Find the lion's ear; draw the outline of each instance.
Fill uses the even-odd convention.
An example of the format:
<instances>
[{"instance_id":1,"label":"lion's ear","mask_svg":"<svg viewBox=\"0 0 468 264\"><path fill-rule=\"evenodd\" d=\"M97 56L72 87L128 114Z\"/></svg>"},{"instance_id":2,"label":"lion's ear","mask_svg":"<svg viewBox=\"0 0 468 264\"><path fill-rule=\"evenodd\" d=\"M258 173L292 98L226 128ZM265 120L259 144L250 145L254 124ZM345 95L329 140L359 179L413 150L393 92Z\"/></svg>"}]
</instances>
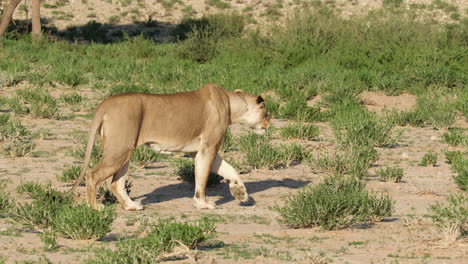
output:
<instances>
[{"instance_id":1,"label":"lion's ear","mask_svg":"<svg viewBox=\"0 0 468 264\"><path fill-rule=\"evenodd\" d=\"M244 93L241 89L237 89L233 92L240 93Z\"/></svg>"},{"instance_id":2,"label":"lion's ear","mask_svg":"<svg viewBox=\"0 0 468 264\"><path fill-rule=\"evenodd\" d=\"M263 103L264 101L264 97L261 95L259 95L256 100L256 103L259 104Z\"/></svg>"}]
</instances>

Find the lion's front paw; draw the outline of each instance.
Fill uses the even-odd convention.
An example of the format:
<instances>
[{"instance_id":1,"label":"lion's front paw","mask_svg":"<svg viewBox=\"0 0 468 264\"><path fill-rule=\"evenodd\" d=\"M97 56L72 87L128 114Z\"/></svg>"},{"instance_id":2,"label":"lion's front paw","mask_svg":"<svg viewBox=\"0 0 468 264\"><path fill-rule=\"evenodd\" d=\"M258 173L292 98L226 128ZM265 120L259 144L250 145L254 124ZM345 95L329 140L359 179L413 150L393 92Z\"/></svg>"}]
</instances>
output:
<instances>
[{"instance_id":1,"label":"lion's front paw","mask_svg":"<svg viewBox=\"0 0 468 264\"><path fill-rule=\"evenodd\" d=\"M131 211L139 211L143 210L143 207L140 202L131 202L133 203L128 203L124 205L122 205L122 207L124 210Z\"/></svg>"},{"instance_id":2,"label":"lion's front paw","mask_svg":"<svg viewBox=\"0 0 468 264\"><path fill-rule=\"evenodd\" d=\"M230 184L230 189L231 193L235 198L241 202L247 202L249 199L246 189L244 185L234 184Z\"/></svg>"},{"instance_id":3,"label":"lion's front paw","mask_svg":"<svg viewBox=\"0 0 468 264\"><path fill-rule=\"evenodd\" d=\"M205 201L201 199L194 198L194 206L198 209L207 209L212 210L210 209L215 209L215 203L213 201L205 200Z\"/></svg>"}]
</instances>

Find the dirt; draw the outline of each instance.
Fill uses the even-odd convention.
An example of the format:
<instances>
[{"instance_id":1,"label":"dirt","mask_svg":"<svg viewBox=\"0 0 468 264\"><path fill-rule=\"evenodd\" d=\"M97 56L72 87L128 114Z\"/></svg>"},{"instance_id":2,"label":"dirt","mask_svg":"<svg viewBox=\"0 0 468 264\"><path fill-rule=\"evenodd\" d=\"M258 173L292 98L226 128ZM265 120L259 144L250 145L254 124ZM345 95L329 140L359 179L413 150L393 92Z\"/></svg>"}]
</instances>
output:
<instances>
[{"instance_id":1,"label":"dirt","mask_svg":"<svg viewBox=\"0 0 468 264\"><path fill-rule=\"evenodd\" d=\"M278 215L271 207L275 205L281 205L286 197L296 193L304 186L317 184L325 177L326 173L314 171L306 163L277 170L258 169L242 175L248 191L255 202L249 206L242 206L232 198L227 183L208 189L209 198L216 202L218 208L209 211L196 209L192 206L193 186L180 181L174 173L174 169L168 161L157 162L144 169L131 169L130 176L133 186L131 194L145 206L145 210L140 212L128 212L119 208L111 232L101 241L79 241L58 237L59 248L52 252L46 251L38 233L23 228L5 218L0 218L0 255L10 263L25 261L39 261L46 258L53 263L81 263L92 256L91 249L114 244L118 238L138 235L146 220L153 222L160 218L174 217L180 220L195 220L202 216L211 216L222 220L217 225L218 239L224 243L224 247L210 249L202 248L194 252L199 263L422 263L464 263L468 257L468 248L466 242L450 242L426 216L429 205L445 201L449 193L459 191L453 181L450 167L445 161L443 151L448 150L466 150L459 147L451 147L442 141L443 131L430 128L396 127L394 133L401 133L398 144L390 148L377 148L381 157L369 171L370 175L367 185L369 190L390 195L395 202L395 215L379 222L332 231L323 231L319 227L304 229L291 229L277 222ZM17 194L15 188L23 182L32 181L42 183L51 182L53 187L59 190L67 190L70 186L57 181L56 177L68 165L81 162L69 156L70 149L77 144L73 139L73 132L86 132L90 122L89 118L78 116L72 119L34 119L21 117L21 122L33 131L46 130L50 134L43 139L35 139L37 157L12 158L3 155L0 159L0 178L8 180L7 190L17 201L24 201L27 197ZM148 1L132 2L126 7L103 1L71 1L62 7L41 9L43 16L60 29L73 25L81 25L93 19L106 23L110 16L137 8L141 14L137 19L147 19L150 14L158 21L170 24L178 23L183 16L183 6L176 3L171 10L163 9L161 1ZM415 104L415 97L411 95L387 96L370 92L361 94L362 103L371 111L380 112L384 109L411 110ZM276 134L274 143L285 143L298 142L311 150L333 146L333 137L329 123L317 123L321 130L319 141L283 141ZM353 1L332 1L344 13L350 15L381 7L381 0ZM380 182L374 172L384 166L398 166L405 170L402 183ZM246 1L229 1L233 10L241 10L246 6L254 6L253 15L262 23L271 23L260 15L272 1ZM195 17L218 10L202 1L184 1L186 6L191 5L196 12ZM417 165L424 154L430 150L438 154L437 166L423 167ZM93 99L90 110L103 95L85 89L79 92ZM59 19L53 13L54 9L74 14L70 20ZM24 83L11 88L0 90L1 95L11 96ZM284 0L284 9L294 9L296 1ZM290 121L274 119L273 126L278 127L286 125ZM119 25L133 23L129 16L122 16ZM468 4L463 0L453 1L462 11ZM191 259L183 258L169 263L193 263ZM457 126L468 127L466 120L458 119ZM23 19L25 14L18 11L14 17ZM233 246L244 247L243 252L232 250ZM80 186L79 191L83 198L86 190ZM430 4L430 0L409 1ZM242 129L236 128L233 133L240 133ZM54 97L58 95L58 89L53 90ZM319 97L309 103L314 106ZM94 12L97 18L89 17ZM51 5L55 1L44 1ZM83 115L88 111L78 112Z\"/></svg>"}]
</instances>

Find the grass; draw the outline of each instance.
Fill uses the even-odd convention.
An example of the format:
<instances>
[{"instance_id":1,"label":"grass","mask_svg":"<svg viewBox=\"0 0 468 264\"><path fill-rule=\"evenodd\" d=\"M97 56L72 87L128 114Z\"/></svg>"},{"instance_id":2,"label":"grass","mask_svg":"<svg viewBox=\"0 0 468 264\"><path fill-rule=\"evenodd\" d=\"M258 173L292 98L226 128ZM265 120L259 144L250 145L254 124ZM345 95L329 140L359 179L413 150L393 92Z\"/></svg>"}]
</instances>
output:
<instances>
[{"instance_id":1,"label":"grass","mask_svg":"<svg viewBox=\"0 0 468 264\"><path fill-rule=\"evenodd\" d=\"M281 137L285 139L301 139L310 140L317 139L319 132L319 128L316 126L311 124L299 123L294 123L292 124L281 128L280 133Z\"/></svg>"},{"instance_id":2,"label":"grass","mask_svg":"<svg viewBox=\"0 0 468 264\"><path fill-rule=\"evenodd\" d=\"M181 158L177 159L172 159L172 164L175 168L175 174L179 176L182 181L187 182L191 184L195 184L195 167L193 159L190 159ZM222 176L212 172L211 171L208 178L207 187L209 187L214 186L218 184L223 180Z\"/></svg>"},{"instance_id":3,"label":"grass","mask_svg":"<svg viewBox=\"0 0 468 264\"><path fill-rule=\"evenodd\" d=\"M7 183L6 180L2 179L0 179L0 215L3 215L3 213L7 212L11 205L11 200L7 192L6 191L6 187Z\"/></svg>"},{"instance_id":4,"label":"grass","mask_svg":"<svg viewBox=\"0 0 468 264\"><path fill-rule=\"evenodd\" d=\"M63 170L61 175L57 175L57 180L60 182L68 183L73 182L77 179L79 175L81 170L81 166L77 165L72 165L67 167Z\"/></svg>"},{"instance_id":5,"label":"grass","mask_svg":"<svg viewBox=\"0 0 468 264\"><path fill-rule=\"evenodd\" d=\"M136 149L135 150L132 155L131 160L132 165L138 168L144 168L148 166L152 163L162 159L163 155L146 146L141 146Z\"/></svg>"},{"instance_id":6,"label":"grass","mask_svg":"<svg viewBox=\"0 0 468 264\"><path fill-rule=\"evenodd\" d=\"M468 133L466 133L466 129L460 128L452 128L443 134L443 138L446 143L452 146L463 146L468 147Z\"/></svg>"},{"instance_id":7,"label":"grass","mask_svg":"<svg viewBox=\"0 0 468 264\"><path fill-rule=\"evenodd\" d=\"M181 246L188 249L195 249L199 246L215 236L215 231L214 222L206 218L202 218L194 223L182 223L171 220L161 220L156 224L152 225L150 231L142 238L122 240L116 244L116 250L106 249L97 250L94 258L89 259L86 263L91 264L120 263L157 263L164 259L165 254L172 252L174 248Z\"/></svg>"},{"instance_id":8,"label":"grass","mask_svg":"<svg viewBox=\"0 0 468 264\"><path fill-rule=\"evenodd\" d=\"M423 156L421 162L417 165L422 166L430 166L428 165L434 166L436 165L438 156L437 153L433 152L434 151L430 151L426 153Z\"/></svg>"},{"instance_id":9,"label":"grass","mask_svg":"<svg viewBox=\"0 0 468 264\"><path fill-rule=\"evenodd\" d=\"M275 209L280 215L279 222L293 228L301 228L319 226L327 230L337 229L355 224L378 220L384 217L391 216L393 209L393 201L387 196L378 196L371 194L366 191L364 183L352 178L337 175L325 178L324 182L317 185L307 187L294 196L287 198L283 206L276 206Z\"/></svg>"},{"instance_id":10,"label":"grass","mask_svg":"<svg viewBox=\"0 0 468 264\"><path fill-rule=\"evenodd\" d=\"M456 173L453 177L454 180L461 190L467 191L468 189L468 158L462 154L458 155L460 153L456 153L451 159L451 169Z\"/></svg>"},{"instance_id":11,"label":"grass","mask_svg":"<svg viewBox=\"0 0 468 264\"><path fill-rule=\"evenodd\" d=\"M403 176L403 169L401 168L396 168L386 167L385 169L381 169L377 170L377 175L379 175L381 181L388 182L386 181L391 181L395 183L401 182L401 180Z\"/></svg>"},{"instance_id":12,"label":"grass","mask_svg":"<svg viewBox=\"0 0 468 264\"><path fill-rule=\"evenodd\" d=\"M45 234L52 232L74 239L97 239L101 238L110 231L110 227L115 217L115 207L107 207L100 211L93 210L88 205L75 205L71 196L62 196L62 194L51 188L51 184L42 185L30 182L18 186L17 191L20 193L26 193L33 199L31 202L15 203L10 210L10 212L14 220L28 227Z\"/></svg>"},{"instance_id":13,"label":"grass","mask_svg":"<svg viewBox=\"0 0 468 264\"><path fill-rule=\"evenodd\" d=\"M16 96L12 98L6 100L6 104L8 107L8 109L18 114L24 115L28 115L34 118L52 118L57 116L58 112L57 100L53 97L50 94L46 89L40 88L36 88L34 89L25 89L16 91Z\"/></svg>"},{"instance_id":14,"label":"grass","mask_svg":"<svg viewBox=\"0 0 468 264\"><path fill-rule=\"evenodd\" d=\"M74 135L73 139L76 144L73 147L73 148L68 154L73 157L77 159L81 162L85 159L84 158L86 150L87 141L88 139L87 134L81 133ZM98 163L102 156L101 147L101 141L100 137L97 137L92 149L90 161L90 167L93 167Z\"/></svg>"},{"instance_id":15,"label":"grass","mask_svg":"<svg viewBox=\"0 0 468 264\"><path fill-rule=\"evenodd\" d=\"M464 193L460 193L458 194L452 194L448 197L446 205L442 204L438 202L433 205L429 207L430 212L430 216L432 220L438 227L446 237L447 239L452 240L462 239L468 235L468 196Z\"/></svg>"},{"instance_id":16,"label":"grass","mask_svg":"<svg viewBox=\"0 0 468 264\"><path fill-rule=\"evenodd\" d=\"M287 166L292 162L300 162L309 155L306 150L299 146L294 144L288 145L275 146L270 143L271 135L267 133L266 135L258 135L250 132L249 134L241 136L237 139L238 143L238 149L244 154L243 163L256 169L261 168L275 168Z\"/></svg>"},{"instance_id":17,"label":"grass","mask_svg":"<svg viewBox=\"0 0 468 264\"><path fill-rule=\"evenodd\" d=\"M4 115L0 115L0 142L4 141L5 143L2 147L6 154L12 157L21 157L25 156L33 151L35 147L35 144L32 140L34 136L25 126L23 126L19 120L10 119L10 115Z\"/></svg>"}]
</instances>

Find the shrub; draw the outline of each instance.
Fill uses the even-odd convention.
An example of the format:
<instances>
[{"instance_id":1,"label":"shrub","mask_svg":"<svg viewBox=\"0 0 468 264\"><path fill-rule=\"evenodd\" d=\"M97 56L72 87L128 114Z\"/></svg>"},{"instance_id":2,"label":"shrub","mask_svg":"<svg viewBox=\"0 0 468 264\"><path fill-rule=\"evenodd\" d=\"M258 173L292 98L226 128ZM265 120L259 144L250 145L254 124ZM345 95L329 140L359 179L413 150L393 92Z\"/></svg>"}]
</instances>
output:
<instances>
[{"instance_id":1,"label":"shrub","mask_svg":"<svg viewBox=\"0 0 468 264\"><path fill-rule=\"evenodd\" d=\"M372 148L366 147L357 147L344 151L340 151L332 153L325 153L321 152L315 155L310 155L306 161L310 167L325 171L332 175L339 174L343 174L350 175L356 178L361 179L368 175L367 170L378 158L378 152Z\"/></svg>"},{"instance_id":2,"label":"shrub","mask_svg":"<svg viewBox=\"0 0 468 264\"><path fill-rule=\"evenodd\" d=\"M305 122L320 121L321 119L320 109L312 107L307 106L307 103L304 97L300 97L296 96L289 99L284 105L279 108L279 117L286 118L290 118L295 120Z\"/></svg>"},{"instance_id":3,"label":"shrub","mask_svg":"<svg viewBox=\"0 0 468 264\"><path fill-rule=\"evenodd\" d=\"M294 196L287 198L283 207L276 206L275 209L280 215L279 222L287 225L293 228L302 228L307 227L320 226L324 229L329 230L369 221L374 221L391 215L393 211L393 201L387 196L383 196L379 197L368 193L365 189L364 183L351 178L344 177L338 176L327 177L324 182L315 186L307 187Z\"/></svg>"},{"instance_id":4,"label":"shrub","mask_svg":"<svg viewBox=\"0 0 468 264\"><path fill-rule=\"evenodd\" d=\"M431 213L430 218L431 216L432 220L443 233L449 237L447 238L454 240L466 237L468 234L468 196L464 193L460 193L458 194L451 194L448 198L448 202L446 206L438 202L435 204L430 206L429 210Z\"/></svg>"},{"instance_id":5,"label":"shrub","mask_svg":"<svg viewBox=\"0 0 468 264\"><path fill-rule=\"evenodd\" d=\"M155 151L151 148L146 146L139 146L133 153L131 159L132 165L136 166L138 168L144 168L154 162L163 158L163 155Z\"/></svg>"},{"instance_id":6,"label":"shrub","mask_svg":"<svg viewBox=\"0 0 468 264\"><path fill-rule=\"evenodd\" d=\"M2 179L0 179L0 214L4 213L5 212L9 209L11 205L11 201L5 189L6 189L6 181Z\"/></svg>"},{"instance_id":7,"label":"shrub","mask_svg":"<svg viewBox=\"0 0 468 264\"><path fill-rule=\"evenodd\" d=\"M5 144L3 146L3 150L7 153L12 157L21 157L25 156L31 152L35 147L36 146L34 142L29 138L25 137L19 138L21 137L16 137L12 139L11 139Z\"/></svg>"},{"instance_id":8,"label":"shrub","mask_svg":"<svg viewBox=\"0 0 468 264\"><path fill-rule=\"evenodd\" d=\"M425 154L424 155L420 163L418 164L421 166L429 166L427 165L435 166L437 162L437 154L432 151L430 151Z\"/></svg>"},{"instance_id":9,"label":"shrub","mask_svg":"<svg viewBox=\"0 0 468 264\"><path fill-rule=\"evenodd\" d=\"M76 109L80 107L84 100L84 97L79 94L75 92L73 93L67 94L60 97L60 101L70 106L74 109Z\"/></svg>"},{"instance_id":10,"label":"shrub","mask_svg":"<svg viewBox=\"0 0 468 264\"><path fill-rule=\"evenodd\" d=\"M81 171L81 166L79 165L72 165L67 167L63 170L61 175L57 175L57 179L59 182L63 182L67 183L70 182L74 182L78 177Z\"/></svg>"},{"instance_id":11,"label":"shrub","mask_svg":"<svg viewBox=\"0 0 468 264\"><path fill-rule=\"evenodd\" d=\"M86 147L88 138L86 134L77 134L74 138L74 142L76 143L73 147L73 148L69 154L73 157L82 161L84 160L85 153L86 151ZM89 167L93 167L98 163L102 156L101 147L101 138L97 137L92 149Z\"/></svg>"},{"instance_id":12,"label":"shrub","mask_svg":"<svg viewBox=\"0 0 468 264\"><path fill-rule=\"evenodd\" d=\"M294 123L294 124L286 126L281 128L280 133L282 138L288 139L295 138L300 139L304 139L309 140L316 139L319 133L319 130L317 126L310 124L298 123Z\"/></svg>"},{"instance_id":13,"label":"shrub","mask_svg":"<svg viewBox=\"0 0 468 264\"><path fill-rule=\"evenodd\" d=\"M47 118L56 117L58 108L55 98L51 96L47 90L39 88L31 89L17 90L15 97L7 100L7 104L10 109L11 110L16 113L25 115L29 115L34 118Z\"/></svg>"},{"instance_id":14,"label":"shrub","mask_svg":"<svg viewBox=\"0 0 468 264\"><path fill-rule=\"evenodd\" d=\"M151 89L147 88L149 87L138 85L134 85L126 84L124 85L119 85L113 86L109 89L108 94L108 96L117 95L117 94L134 93L151 93Z\"/></svg>"},{"instance_id":15,"label":"shrub","mask_svg":"<svg viewBox=\"0 0 468 264\"><path fill-rule=\"evenodd\" d=\"M351 106L349 107L337 110L336 114L331 121L331 123L335 136L340 144L344 147L356 146L357 147L364 146L362 147L381 146L390 145L394 144L394 138L392 138L391 131L395 124L389 120L377 118L376 114L368 112L363 108L359 106Z\"/></svg>"},{"instance_id":16,"label":"shrub","mask_svg":"<svg viewBox=\"0 0 468 264\"><path fill-rule=\"evenodd\" d=\"M22 125L20 121L16 120L11 120L9 115L2 114L1 116L0 114L0 141L4 141L13 138L20 138L31 137L31 133L26 127Z\"/></svg>"},{"instance_id":17,"label":"shrub","mask_svg":"<svg viewBox=\"0 0 468 264\"><path fill-rule=\"evenodd\" d=\"M171 220L159 220L159 222L151 227L151 229L145 237L136 239L122 240L116 244L116 250L104 249L97 251L95 257L86 262L89 264L122 263L138 263L145 264L156 263L160 261L164 258L161 254L170 252L176 247L181 244L189 249L194 249L208 240L214 237L215 232L214 221L203 217L202 219L192 224L188 223L181 223Z\"/></svg>"},{"instance_id":18,"label":"shrub","mask_svg":"<svg viewBox=\"0 0 468 264\"><path fill-rule=\"evenodd\" d=\"M103 237L110 229L110 226L114 218L115 207L107 207L102 211L97 211L92 209L86 205L75 206L71 196L65 196L51 188L50 184L43 185L29 182L18 186L17 191L20 193L27 193L34 200L29 203L17 203L12 207L11 211L13 219L29 227L44 233L52 231L74 239L95 239Z\"/></svg>"},{"instance_id":19,"label":"shrub","mask_svg":"<svg viewBox=\"0 0 468 264\"><path fill-rule=\"evenodd\" d=\"M100 211L94 210L86 204L81 204L83 205L73 206L67 205L62 207L57 213L53 219L53 229L57 232L65 237L69 237L73 239L85 240L92 239L98 239L103 237L110 231L110 227L115 217L115 206L107 206Z\"/></svg>"},{"instance_id":20,"label":"shrub","mask_svg":"<svg viewBox=\"0 0 468 264\"><path fill-rule=\"evenodd\" d=\"M452 128L443 134L444 141L448 144L452 146L468 146L468 135L463 128Z\"/></svg>"},{"instance_id":21,"label":"shrub","mask_svg":"<svg viewBox=\"0 0 468 264\"><path fill-rule=\"evenodd\" d=\"M377 170L377 174L380 176L380 180L385 182L388 181L392 181L396 183L400 182L403 176L403 169L401 168L395 168L387 167L384 169Z\"/></svg>"},{"instance_id":22,"label":"shrub","mask_svg":"<svg viewBox=\"0 0 468 264\"><path fill-rule=\"evenodd\" d=\"M468 189L468 159L466 158L460 158L454 160L451 166L452 170L457 174L452 177L457 185L463 190L467 191Z\"/></svg>"},{"instance_id":23,"label":"shrub","mask_svg":"<svg viewBox=\"0 0 468 264\"><path fill-rule=\"evenodd\" d=\"M191 159L179 158L181 159L173 159L172 162L173 166L176 168L175 174L179 176L182 181L187 182L191 184L195 184L195 168L194 161ZM214 186L218 184L223 180L222 176L212 172L211 171L208 178L207 187L209 187Z\"/></svg>"},{"instance_id":24,"label":"shrub","mask_svg":"<svg viewBox=\"0 0 468 264\"><path fill-rule=\"evenodd\" d=\"M464 153L460 151L447 151L445 152L444 153L448 164L452 164L463 158Z\"/></svg>"}]
</instances>

